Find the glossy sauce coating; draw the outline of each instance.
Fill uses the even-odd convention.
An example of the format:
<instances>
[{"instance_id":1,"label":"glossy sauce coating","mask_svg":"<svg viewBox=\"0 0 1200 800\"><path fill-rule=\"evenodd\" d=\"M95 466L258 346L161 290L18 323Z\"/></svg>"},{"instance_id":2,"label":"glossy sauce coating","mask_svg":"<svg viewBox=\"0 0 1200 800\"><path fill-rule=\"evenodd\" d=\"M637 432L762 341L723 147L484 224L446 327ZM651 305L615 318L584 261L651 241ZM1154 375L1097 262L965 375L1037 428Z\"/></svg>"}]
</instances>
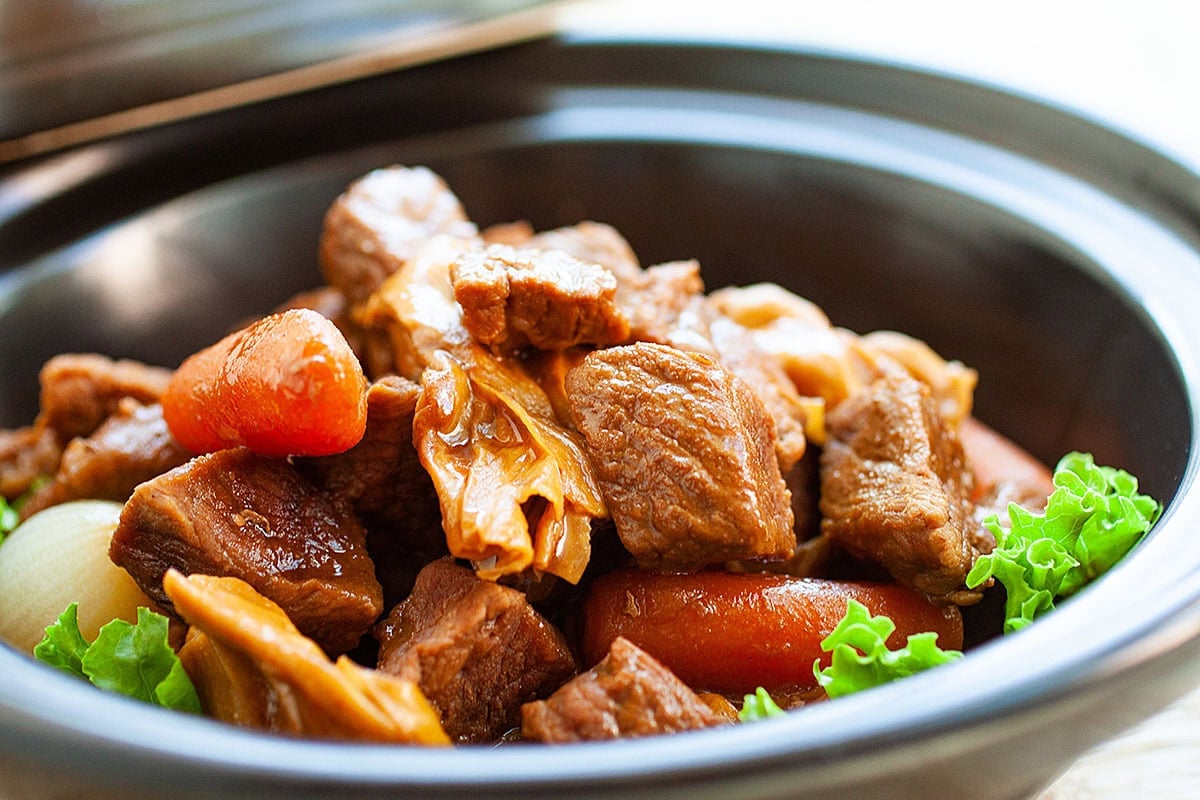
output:
<instances>
[{"instance_id":1,"label":"glossy sauce coating","mask_svg":"<svg viewBox=\"0 0 1200 800\"><path fill-rule=\"evenodd\" d=\"M849 598L860 601L875 615L888 615L898 626L887 642L890 649L902 646L910 634L934 631L943 650L962 647L962 618L956 607L936 605L919 593L901 586L798 578L776 575L710 572L674 574L621 569L597 579L585 603L583 648L586 665L601 659L616 636L625 637L657 658L694 690L734 694L748 693L761 686L771 691L813 688L813 662L820 658L824 667L829 664L829 655L821 652L820 643L844 616Z\"/></svg>"}]
</instances>

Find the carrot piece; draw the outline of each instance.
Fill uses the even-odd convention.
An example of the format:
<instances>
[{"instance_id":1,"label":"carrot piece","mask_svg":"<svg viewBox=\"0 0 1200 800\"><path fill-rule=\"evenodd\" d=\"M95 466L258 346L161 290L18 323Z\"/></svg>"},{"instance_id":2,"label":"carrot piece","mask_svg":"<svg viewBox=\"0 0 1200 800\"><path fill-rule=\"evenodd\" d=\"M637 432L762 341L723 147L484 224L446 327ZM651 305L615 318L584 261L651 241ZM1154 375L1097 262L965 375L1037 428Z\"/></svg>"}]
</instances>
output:
<instances>
[{"instance_id":1,"label":"carrot piece","mask_svg":"<svg viewBox=\"0 0 1200 800\"><path fill-rule=\"evenodd\" d=\"M1048 496L1054 489L1051 470L1019 446L973 417L967 417L959 425L959 435L969 462L975 472L976 480L974 501L980 499L997 484L1006 481L1029 490L1032 494Z\"/></svg>"},{"instance_id":2,"label":"carrot piece","mask_svg":"<svg viewBox=\"0 0 1200 800\"><path fill-rule=\"evenodd\" d=\"M336 326L318 313L307 309L293 309L264 318L188 358L175 372L162 398L164 417L173 436L186 448L200 454L243 444L263 456L324 455L345 451L361 440L365 430L367 381L357 358Z\"/></svg>"},{"instance_id":3,"label":"carrot piece","mask_svg":"<svg viewBox=\"0 0 1200 800\"><path fill-rule=\"evenodd\" d=\"M962 619L957 607L936 605L916 591L896 585L795 578L783 575L722 573L670 574L625 568L597 578L584 605L583 656L589 664L598 662L615 638L622 635L658 659L693 689L730 694L750 693L760 686L774 692L815 688L813 664L818 658L827 667L830 658L819 645L844 616L849 598L863 603L874 615L887 614L897 625L887 644L892 650L904 645L908 635L928 631L936 632L942 649L962 648Z\"/></svg>"}]
</instances>

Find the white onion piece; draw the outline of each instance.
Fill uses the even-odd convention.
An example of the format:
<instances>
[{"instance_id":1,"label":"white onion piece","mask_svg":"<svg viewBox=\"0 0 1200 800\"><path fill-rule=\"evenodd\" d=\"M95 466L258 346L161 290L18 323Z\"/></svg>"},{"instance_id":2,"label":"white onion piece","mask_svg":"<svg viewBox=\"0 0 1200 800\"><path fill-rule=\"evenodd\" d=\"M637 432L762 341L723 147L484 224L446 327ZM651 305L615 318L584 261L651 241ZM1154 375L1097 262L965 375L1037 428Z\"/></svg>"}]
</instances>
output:
<instances>
[{"instance_id":1,"label":"white onion piece","mask_svg":"<svg viewBox=\"0 0 1200 800\"><path fill-rule=\"evenodd\" d=\"M29 653L42 640L46 626L52 625L69 603L78 602L78 626L86 639L94 640L100 627L118 617L135 623L137 606L148 606L150 602L127 573L109 560L108 547L122 508L121 504L107 501L83 500L52 506L32 516L9 535L0 546L0 638Z\"/></svg>"}]
</instances>

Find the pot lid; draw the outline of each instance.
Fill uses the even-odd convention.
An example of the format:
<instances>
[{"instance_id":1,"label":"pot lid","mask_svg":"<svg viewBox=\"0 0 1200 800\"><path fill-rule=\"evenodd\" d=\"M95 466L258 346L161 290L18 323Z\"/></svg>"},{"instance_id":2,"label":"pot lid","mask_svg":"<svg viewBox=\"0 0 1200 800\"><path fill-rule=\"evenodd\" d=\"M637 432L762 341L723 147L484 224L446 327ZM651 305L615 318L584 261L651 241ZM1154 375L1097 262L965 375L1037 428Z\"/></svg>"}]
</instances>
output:
<instances>
[{"instance_id":1,"label":"pot lid","mask_svg":"<svg viewBox=\"0 0 1200 800\"><path fill-rule=\"evenodd\" d=\"M199 3L169 0L0 0L0 161L10 160L127 130L545 35L554 29L556 3L543 0L211 0Z\"/></svg>"}]
</instances>

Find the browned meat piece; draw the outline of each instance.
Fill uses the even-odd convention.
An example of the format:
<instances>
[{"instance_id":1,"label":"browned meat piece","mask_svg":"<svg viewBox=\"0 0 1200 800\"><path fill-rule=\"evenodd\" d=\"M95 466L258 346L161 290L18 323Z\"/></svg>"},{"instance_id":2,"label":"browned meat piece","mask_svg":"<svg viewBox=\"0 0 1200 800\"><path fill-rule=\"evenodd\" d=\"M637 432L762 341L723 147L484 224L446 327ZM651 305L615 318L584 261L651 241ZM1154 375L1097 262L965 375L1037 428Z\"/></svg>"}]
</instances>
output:
<instances>
[{"instance_id":1,"label":"browned meat piece","mask_svg":"<svg viewBox=\"0 0 1200 800\"><path fill-rule=\"evenodd\" d=\"M655 344L641 343L592 352L567 377L567 392L575 425L583 435L603 494L624 546L645 566L690 569L717 562L746 558L787 559L796 547L790 499L776 461L774 424L751 389L710 357Z\"/></svg>"},{"instance_id":2,"label":"browned meat piece","mask_svg":"<svg viewBox=\"0 0 1200 800\"><path fill-rule=\"evenodd\" d=\"M522 220L512 222L494 224L480 231L480 237L485 244L502 244L516 247L525 245L527 241L533 237L535 232L529 222Z\"/></svg>"},{"instance_id":3,"label":"browned meat piece","mask_svg":"<svg viewBox=\"0 0 1200 800\"><path fill-rule=\"evenodd\" d=\"M385 278L400 269L431 236L442 234L470 238L476 235L475 225L468 221L460 203L439 176L424 167L405 168L397 166L373 171L351 185L333 204L326 215L319 251L320 264L328 283L342 291L353 306L362 302L383 283Z\"/></svg>"},{"instance_id":4,"label":"browned meat piece","mask_svg":"<svg viewBox=\"0 0 1200 800\"><path fill-rule=\"evenodd\" d=\"M815 449L809 449L800 460L784 473L783 477L790 493L794 519L794 528L798 542L808 540L817 536L820 531L821 514L819 507L820 492L819 451Z\"/></svg>"},{"instance_id":5,"label":"browned meat piece","mask_svg":"<svg viewBox=\"0 0 1200 800\"><path fill-rule=\"evenodd\" d=\"M102 499L125 502L138 485L186 462L192 456L170 435L159 404L144 405L125 397L116 410L90 437L76 437L64 449L59 468L52 481L33 494L21 509L22 519L53 505L77 499Z\"/></svg>"},{"instance_id":6,"label":"browned meat piece","mask_svg":"<svg viewBox=\"0 0 1200 800\"><path fill-rule=\"evenodd\" d=\"M421 387L399 376L388 376L372 384L367 392L367 427L363 439L350 450L331 456L295 459L296 466L311 482L352 505L368 529L368 548L376 567L376 574L384 589L385 606L390 607L407 595L420 568L447 552L439 504L431 478L421 465L412 441L413 414Z\"/></svg>"},{"instance_id":7,"label":"browned meat piece","mask_svg":"<svg viewBox=\"0 0 1200 800\"><path fill-rule=\"evenodd\" d=\"M842 402L828 416L829 437L821 459L822 532L856 556L880 563L902 584L950 602L965 604L978 600L979 594L964 588L964 580L979 553L970 500L973 479L956 432L945 423L927 386L913 379L888 376Z\"/></svg>"},{"instance_id":8,"label":"browned meat piece","mask_svg":"<svg viewBox=\"0 0 1200 800\"><path fill-rule=\"evenodd\" d=\"M518 250L502 245L491 245L486 248L463 253L451 266L450 275L456 299L463 308L463 324L476 340L499 352L517 350L529 345L546 350L560 350L580 344L610 345L624 341L629 333L629 322L613 303L618 283L613 274L603 266L583 262L559 251Z\"/></svg>"},{"instance_id":9,"label":"browned meat piece","mask_svg":"<svg viewBox=\"0 0 1200 800\"><path fill-rule=\"evenodd\" d=\"M49 428L33 426L12 430L0 430L0 496L13 499L25 493L41 478L50 478L57 470L62 451L56 433Z\"/></svg>"},{"instance_id":10,"label":"browned meat piece","mask_svg":"<svg viewBox=\"0 0 1200 800\"><path fill-rule=\"evenodd\" d=\"M760 348L749 330L723 316L718 316L709 323L709 336L716 350L721 364L746 383L754 391L774 421L776 434L776 452L781 471L786 474L804 455L807 443L805 432L806 414L797 390L778 361Z\"/></svg>"},{"instance_id":11,"label":"browned meat piece","mask_svg":"<svg viewBox=\"0 0 1200 800\"><path fill-rule=\"evenodd\" d=\"M382 611L381 589L365 546L365 532L356 518L328 494L313 487L286 461L259 456L242 447L210 453L139 486L126 504L109 550L113 562L125 568L148 596L169 612L174 610L161 584L168 567L184 573L239 578L282 607L297 627L333 654L353 648Z\"/></svg>"},{"instance_id":12,"label":"browned meat piece","mask_svg":"<svg viewBox=\"0 0 1200 800\"><path fill-rule=\"evenodd\" d=\"M41 393L41 412L37 424L53 429L62 444L77 436L89 436L116 410L120 400L127 396L143 404L157 403L171 376L171 371L129 360L114 361L98 354L63 354L50 359L40 371Z\"/></svg>"},{"instance_id":13,"label":"browned meat piece","mask_svg":"<svg viewBox=\"0 0 1200 800\"><path fill-rule=\"evenodd\" d=\"M273 313L281 313L288 310L299 309L308 309L316 311L323 316L332 321L345 333L343 325L348 316L348 304L345 296L341 290L331 286L322 286L296 294L275 308Z\"/></svg>"},{"instance_id":14,"label":"browned meat piece","mask_svg":"<svg viewBox=\"0 0 1200 800\"><path fill-rule=\"evenodd\" d=\"M585 221L572 226L546 231L538 234L525 242L524 246L564 252L584 262L598 264L612 271L620 281L634 278L642 273L638 259L629 244L615 228L602 223Z\"/></svg>"},{"instance_id":15,"label":"browned meat piece","mask_svg":"<svg viewBox=\"0 0 1200 800\"><path fill-rule=\"evenodd\" d=\"M687 343L676 341L681 325L681 317L698 308L704 288L697 261L681 261L657 265L627 277L622 276L616 297L617 304L630 320L630 341L642 341L658 343L671 343L681 347ZM689 327L685 320L683 327Z\"/></svg>"},{"instance_id":16,"label":"browned meat piece","mask_svg":"<svg viewBox=\"0 0 1200 800\"><path fill-rule=\"evenodd\" d=\"M529 703L522 708L522 734L526 739L551 743L561 743L628 738L677 732L714 726L724 721L706 703L662 664L624 638L618 637L612 644L607 656L592 669L570 681L547 700Z\"/></svg>"},{"instance_id":17,"label":"browned meat piece","mask_svg":"<svg viewBox=\"0 0 1200 800\"><path fill-rule=\"evenodd\" d=\"M575 663L562 635L531 607L523 594L513 589L477 578L471 571L455 565L449 558L432 563L420 572L412 595L394 609L380 629L379 670L416 683L441 714L442 723L451 738L460 742L492 741L519 723L521 704L550 693L575 673Z\"/></svg>"}]
</instances>

